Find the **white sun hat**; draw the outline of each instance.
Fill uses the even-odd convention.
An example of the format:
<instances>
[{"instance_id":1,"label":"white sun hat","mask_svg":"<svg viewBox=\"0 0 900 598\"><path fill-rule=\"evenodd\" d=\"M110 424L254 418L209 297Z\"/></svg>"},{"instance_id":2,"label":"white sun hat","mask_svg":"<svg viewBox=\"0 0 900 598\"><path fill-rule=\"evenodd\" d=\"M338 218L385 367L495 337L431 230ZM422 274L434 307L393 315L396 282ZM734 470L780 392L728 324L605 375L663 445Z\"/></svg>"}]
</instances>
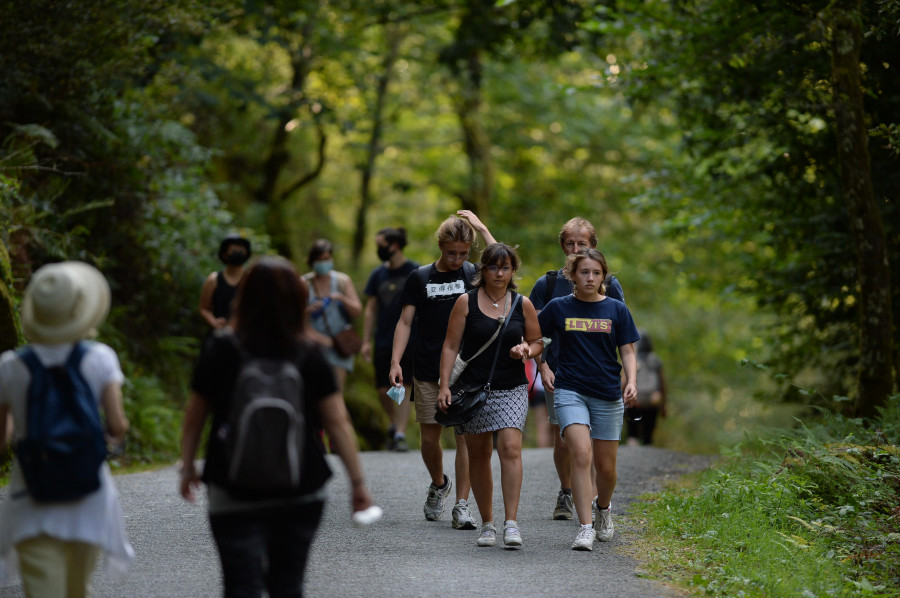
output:
<instances>
[{"instance_id":1,"label":"white sun hat","mask_svg":"<svg viewBox=\"0 0 900 598\"><path fill-rule=\"evenodd\" d=\"M97 269L86 263L75 261L67 261L43 266L34 273L25 291L21 307L21 319L23 331L30 341L43 344L61 344L95 336L97 327L105 320L110 307L110 290L107 280Z\"/></svg>"}]
</instances>

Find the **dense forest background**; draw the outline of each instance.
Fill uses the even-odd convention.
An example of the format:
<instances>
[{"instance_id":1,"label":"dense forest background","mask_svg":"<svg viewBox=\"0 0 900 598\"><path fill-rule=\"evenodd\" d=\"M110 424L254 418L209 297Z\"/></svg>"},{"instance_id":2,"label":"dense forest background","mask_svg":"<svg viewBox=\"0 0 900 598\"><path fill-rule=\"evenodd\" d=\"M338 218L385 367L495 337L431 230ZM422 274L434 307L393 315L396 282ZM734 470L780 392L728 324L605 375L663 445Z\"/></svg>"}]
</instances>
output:
<instances>
[{"instance_id":1,"label":"dense forest background","mask_svg":"<svg viewBox=\"0 0 900 598\"><path fill-rule=\"evenodd\" d=\"M777 404L872 416L896 388L900 261L900 131L900 0L616 0L270 1L184 0L4 1L0 2L0 343L5 350L22 342L15 308L32 271L49 261L79 258L99 265L113 285L113 311L100 336L118 351L127 375L126 407L133 426L128 451L137 460L172 456L192 362L205 330L196 308L203 278L217 267L218 240L231 231L251 237L256 254L280 252L305 270L306 251L319 236L335 241L337 268L350 274L360 291L376 261L373 233L384 226L405 226L411 241L406 254L423 263L437 258L434 228L459 208L474 209L499 240L518 245L523 262L520 286L527 294L537 277L561 263L558 228L573 215L591 219L639 326L650 332L666 366L671 406L661 441L674 448L708 449L758 423L787 416ZM346 396L365 447L384 423L372 390L370 366L359 359Z\"/></svg>"}]
</instances>

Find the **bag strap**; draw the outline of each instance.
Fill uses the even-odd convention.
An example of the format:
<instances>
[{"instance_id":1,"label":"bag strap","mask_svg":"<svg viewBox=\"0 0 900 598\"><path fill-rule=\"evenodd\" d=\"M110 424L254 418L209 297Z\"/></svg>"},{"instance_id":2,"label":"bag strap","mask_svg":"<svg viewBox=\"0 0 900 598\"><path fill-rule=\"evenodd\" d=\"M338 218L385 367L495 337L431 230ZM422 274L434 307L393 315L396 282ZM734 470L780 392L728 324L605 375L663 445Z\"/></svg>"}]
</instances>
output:
<instances>
[{"instance_id":1,"label":"bag strap","mask_svg":"<svg viewBox=\"0 0 900 598\"><path fill-rule=\"evenodd\" d=\"M500 321L494 333L475 354L472 355L469 359L464 361L465 365L472 361L490 346L499 334L501 329L504 325L505 321ZM504 307L504 314L509 306L509 302L511 293L507 291Z\"/></svg>"},{"instance_id":2,"label":"bag strap","mask_svg":"<svg viewBox=\"0 0 900 598\"><path fill-rule=\"evenodd\" d=\"M543 299L544 299L544 307L553 297L555 288L559 275L559 271L555 270L547 272L545 276L545 291Z\"/></svg>"},{"instance_id":3,"label":"bag strap","mask_svg":"<svg viewBox=\"0 0 900 598\"><path fill-rule=\"evenodd\" d=\"M493 361L487 383L484 388L488 391L490 390L492 379L502 343L498 340ZM505 329L517 304L521 297L521 295L517 294L509 311L506 316L502 325L498 330Z\"/></svg>"},{"instance_id":4,"label":"bag strap","mask_svg":"<svg viewBox=\"0 0 900 598\"><path fill-rule=\"evenodd\" d=\"M330 337L334 337L335 335L332 330L329 324L326 313L327 311L327 306L324 306L321 311L323 323Z\"/></svg>"}]
</instances>

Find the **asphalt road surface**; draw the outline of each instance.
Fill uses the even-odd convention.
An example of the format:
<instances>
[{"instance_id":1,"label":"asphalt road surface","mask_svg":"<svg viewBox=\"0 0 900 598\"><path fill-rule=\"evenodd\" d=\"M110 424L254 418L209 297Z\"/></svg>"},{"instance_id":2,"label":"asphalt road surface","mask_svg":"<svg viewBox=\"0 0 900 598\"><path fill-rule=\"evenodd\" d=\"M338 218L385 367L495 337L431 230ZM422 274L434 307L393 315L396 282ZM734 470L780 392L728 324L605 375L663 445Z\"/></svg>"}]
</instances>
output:
<instances>
[{"instance_id":1,"label":"asphalt road surface","mask_svg":"<svg viewBox=\"0 0 900 598\"><path fill-rule=\"evenodd\" d=\"M678 591L637 574L639 563L624 553L628 545L641 530L639 517L625 512L641 494L659 489L669 479L708 466L708 459L655 448L621 446L618 463L619 482L613 500L616 535L611 543L594 543L594 552L577 552L569 549L578 529L576 521L551 521L558 485L550 449L524 450L524 478L518 520L525 546L517 550L476 547L477 530L454 530L450 525L450 503L438 522L426 522L422 512L428 480L419 453L363 452L362 460L374 499L386 511L383 520L365 529L351 526L347 482L339 461L329 458L335 473L329 484L332 496L313 548L305 583L307 597L416 598L435 595L517 597L539 596L645 598L682 596ZM94 598L189 598L222 596L219 567L203 504L187 504L176 492L177 476L174 466L150 472L115 477L123 503L128 533L138 558L125 578L112 581L100 571L93 580ZM499 485L499 462L494 454L494 514L502 527L503 511ZM0 598L24 597L18 582L0 588ZM445 467L452 478L453 450L445 451ZM470 500L475 518L480 520L474 500Z\"/></svg>"}]
</instances>

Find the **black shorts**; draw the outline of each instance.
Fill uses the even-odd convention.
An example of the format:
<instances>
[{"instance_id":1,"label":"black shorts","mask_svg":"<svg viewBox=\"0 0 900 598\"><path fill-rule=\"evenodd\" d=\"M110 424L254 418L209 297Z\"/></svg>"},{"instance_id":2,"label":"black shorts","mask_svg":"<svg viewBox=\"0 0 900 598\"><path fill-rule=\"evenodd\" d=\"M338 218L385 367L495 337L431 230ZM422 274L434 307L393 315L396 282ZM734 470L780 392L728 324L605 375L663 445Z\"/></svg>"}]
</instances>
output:
<instances>
[{"instance_id":1,"label":"black shorts","mask_svg":"<svg viewBox=\"0 0 900 598\"><path fill-rule=\"evenodd\" d=\"M391 347L382 349L376 348L374 352L373 361L375 372L375 384L376 388L389 388L391 385L389 378L392 351ZM401 360L401 365L403 378L405 385L412 387L413 381L413 363L411 352L407 351Z\"/></svg>"}]
</instances>

